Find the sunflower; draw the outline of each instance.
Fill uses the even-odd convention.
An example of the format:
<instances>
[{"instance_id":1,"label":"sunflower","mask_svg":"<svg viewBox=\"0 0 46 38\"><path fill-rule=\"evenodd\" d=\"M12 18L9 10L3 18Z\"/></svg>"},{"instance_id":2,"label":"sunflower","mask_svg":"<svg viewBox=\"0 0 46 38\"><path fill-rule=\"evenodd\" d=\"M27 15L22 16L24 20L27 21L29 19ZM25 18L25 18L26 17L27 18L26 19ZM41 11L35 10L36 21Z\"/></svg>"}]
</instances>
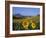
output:
<instances>
[{"instance_id":1,"label":"sunflower","mask_svg":"<svg viewBox=\"0 0 46 38\"><path fill-rule=\"evenodd\" d=\"M28 29L29 24L29 20L23 20L22 23L22 27L23 25L24 29Z\"/></svg>"},{"instance_id":2,"label":"sunflower","mask_svg":"<svg viewBox=\"0 0 46 38\"><path fill-rule=\"evenodd\" d=\"M33 20L31 25L34 30L36 27L36 25L35 20L34 22Z\"/></svg>"}]
</instances>

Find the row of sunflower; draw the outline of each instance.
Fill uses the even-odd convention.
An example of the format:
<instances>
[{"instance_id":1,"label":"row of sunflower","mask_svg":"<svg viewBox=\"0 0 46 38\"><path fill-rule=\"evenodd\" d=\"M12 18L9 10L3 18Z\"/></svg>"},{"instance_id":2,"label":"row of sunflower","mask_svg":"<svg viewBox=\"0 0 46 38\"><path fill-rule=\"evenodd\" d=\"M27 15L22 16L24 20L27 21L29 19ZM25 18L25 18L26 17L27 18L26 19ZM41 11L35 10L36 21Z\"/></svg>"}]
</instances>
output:
<instances>
[{"instance_id":1,"label":"row of sunflower","mask_svg":"<svg viewBox=\"0 0 46 38\"><path fill-rule=\"evenodd\" d=\"M29 30L40 29L40 25L39 27L40 23L40 22L37 23L33 20L29 21L31 20L25 19L24 20L23 19L21 23L18 22L13 24L13 28L14 26L13 30Z\"/></svg>"}]
</instances>

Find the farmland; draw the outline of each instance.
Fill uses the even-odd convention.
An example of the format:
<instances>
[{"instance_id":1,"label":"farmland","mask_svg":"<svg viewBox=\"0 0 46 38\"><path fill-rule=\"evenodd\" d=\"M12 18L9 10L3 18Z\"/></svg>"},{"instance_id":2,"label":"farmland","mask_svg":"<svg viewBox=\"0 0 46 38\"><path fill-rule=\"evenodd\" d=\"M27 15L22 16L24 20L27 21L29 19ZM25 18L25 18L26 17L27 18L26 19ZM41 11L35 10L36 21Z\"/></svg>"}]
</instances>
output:
<instances>
[{"instance_id":1,"label":"farmland","mask_svg":"<svg viewBox=\"0 0 46 38\"><path fill-rule=\"evenodd\" d=\"M13 30L31 30L40 29L40 16L27 16L23 17L25 16L21 17L17 17L13 16Z\"/></svg>"}]
</instances>

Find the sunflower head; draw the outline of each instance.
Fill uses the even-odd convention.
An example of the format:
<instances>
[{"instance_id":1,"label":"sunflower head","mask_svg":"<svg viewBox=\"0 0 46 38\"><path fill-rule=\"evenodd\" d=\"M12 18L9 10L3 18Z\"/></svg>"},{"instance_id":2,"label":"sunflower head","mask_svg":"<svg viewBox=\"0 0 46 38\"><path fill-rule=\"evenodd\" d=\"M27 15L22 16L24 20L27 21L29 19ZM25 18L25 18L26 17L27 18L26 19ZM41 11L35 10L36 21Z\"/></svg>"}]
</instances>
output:
<instances>
[{"instance_id":1,"label":"sunflower head","mask_svg":"<svg viewBox=\"0 0 46 38\"><path fill-rule=\"evenodd\" d=\"M36 22L34 21L30 22L33 24L31 25L34 30L36 27Z\"/></svg>"},{"instance_id":2,"label":"sunflower head","mask_svg":"<svg viewBox=\"0 0 46 38\"><path fill-rule=\"evenodd\" d=\"M29 20L26 20L26 19L22 21L22 26L26 29L28 29L29 24Z\"/></svg>"}]
</instances>

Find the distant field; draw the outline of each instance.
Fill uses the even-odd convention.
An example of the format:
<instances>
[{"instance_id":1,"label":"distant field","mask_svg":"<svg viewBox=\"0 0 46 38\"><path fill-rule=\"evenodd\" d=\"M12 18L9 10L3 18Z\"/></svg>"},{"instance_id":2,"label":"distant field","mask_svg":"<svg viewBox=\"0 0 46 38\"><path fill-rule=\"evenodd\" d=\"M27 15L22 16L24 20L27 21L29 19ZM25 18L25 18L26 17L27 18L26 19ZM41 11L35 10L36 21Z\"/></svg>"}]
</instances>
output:
<instances>
[{"instance_id":1,"label":"distant field","mask_svg":"<svg viewBox=\"0 0 46 38\"><path fill-rule=\"evenodd\" d=\"M14 24L16 22L20 22L24 20L24 19L28 19L29 21L34 20L37 22L40 21L40 16L34 16L30 17L26 17L22 19L21 18L19 19L13 19Z\"/></svg>"}]
</instances>

